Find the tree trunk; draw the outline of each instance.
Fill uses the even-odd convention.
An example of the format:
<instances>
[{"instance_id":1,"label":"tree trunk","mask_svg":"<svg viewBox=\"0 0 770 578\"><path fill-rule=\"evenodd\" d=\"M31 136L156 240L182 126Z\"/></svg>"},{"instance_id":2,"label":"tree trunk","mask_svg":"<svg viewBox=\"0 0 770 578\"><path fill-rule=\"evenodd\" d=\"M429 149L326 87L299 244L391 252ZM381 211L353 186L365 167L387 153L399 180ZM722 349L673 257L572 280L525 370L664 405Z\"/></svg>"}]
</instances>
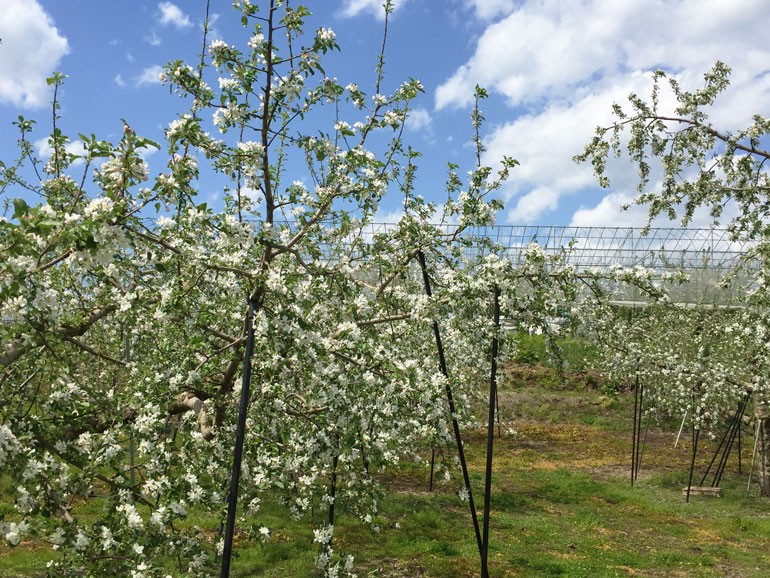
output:
<instances>
[{"instance_id":1,"label":"tree trunk","mask_svg":"<svg viewBox=\"0 0 770 578\"><path fill-rule=\"evenodd\" d=\"M759 423L757 445L757 459L759 475L759 480L760 492L762 496L770 497L770 408L765 404L757 403L755 416Z\"/></svg>"}]
</instances>

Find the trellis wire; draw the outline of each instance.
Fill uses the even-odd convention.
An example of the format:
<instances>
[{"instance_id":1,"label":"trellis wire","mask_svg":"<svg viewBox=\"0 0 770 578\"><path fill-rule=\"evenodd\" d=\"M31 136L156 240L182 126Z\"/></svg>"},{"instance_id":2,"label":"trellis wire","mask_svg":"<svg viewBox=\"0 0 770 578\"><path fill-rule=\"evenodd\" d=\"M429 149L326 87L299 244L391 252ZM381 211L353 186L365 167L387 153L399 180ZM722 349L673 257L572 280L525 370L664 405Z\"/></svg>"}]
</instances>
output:
<instances>
[{"instance_id":1,"label":"trellis wire","mask_svg":"<svg viewBox=\"0 0 770 578\"><path fill-rule=\"evenodd\" d=\"M715 228L651 228L645 233L645 229L630 227L594 227L497 225L465 228L458 233L458 226L450 224L426 225L448 238L454 237L465 243L465 256L471 258L494 252L517 263L523 261L525 248L532 243L537 243L548 255L564 257L566 263L580 270L593 268L608 269L615 266L632 267L641 266L657 270L676 269L694 270L713 269L725 271L734 266L738 259L753 246L750 242L733 238L728 230ZM368 223L358 228L356 240L366 242L377 235L390 233L396 229L397 223ZM291 227L292 223L282 223Z\"/></svg>"}]
</instances>

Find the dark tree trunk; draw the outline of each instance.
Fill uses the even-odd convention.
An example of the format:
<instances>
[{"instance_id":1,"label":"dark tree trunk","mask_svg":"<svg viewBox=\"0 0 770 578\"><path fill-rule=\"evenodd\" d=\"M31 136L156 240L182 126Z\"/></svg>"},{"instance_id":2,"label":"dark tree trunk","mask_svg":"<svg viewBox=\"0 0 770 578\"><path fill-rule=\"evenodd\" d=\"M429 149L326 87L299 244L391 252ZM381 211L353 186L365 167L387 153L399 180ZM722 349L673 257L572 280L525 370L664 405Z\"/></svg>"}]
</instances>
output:
<instances>
[{"instance_id":1,"label":"dark tree trunk","mask_svg":"<svg viewBox=\"0 0 770 578\"><path fill-rule=\"evenodd\" d=\"M758 430L757 451L757 458L759 474L759 483L761 496L770 497L770 413L767 406L759 405L756 418L759 424Z\"/></svg>"},{"instance_id":2,"label":"dark tree trunk","mask_svg":"<svg viewBox=\"0 0 770 578\"><path fill-rule=\"evenodd\" d=\"M761 415L757 411L757 419L759 422L757 445L757 460L759 468L759 492L764 496L770 498L770 416L767 411L768 407L764 407Z\"/></svg>"}]
</instances>

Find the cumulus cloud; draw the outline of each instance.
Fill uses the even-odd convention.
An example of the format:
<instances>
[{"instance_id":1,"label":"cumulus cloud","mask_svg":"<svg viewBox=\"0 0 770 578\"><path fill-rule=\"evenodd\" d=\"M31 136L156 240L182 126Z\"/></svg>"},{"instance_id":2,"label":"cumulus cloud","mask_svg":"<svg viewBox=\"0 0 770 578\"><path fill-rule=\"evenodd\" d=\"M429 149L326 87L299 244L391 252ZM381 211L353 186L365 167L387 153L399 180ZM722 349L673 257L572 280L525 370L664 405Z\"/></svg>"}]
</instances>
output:
<instances>
[{"instance_id":1,"label":"cumulus cloud","mask_svg":"<svg viewBox=\"0 0 770 578\"><path fill-rule=\"evenodd\" d=\"M541 223L544 216L558 208L560 199L565 195L588 194L602 194L595 191L595 179L590 165L576 165L571 158L584 147L598 124L607 125L611 119L610 103L625 97L631 91L642 92L649 83L647 74L630 75L622 85L602 87L596 86L597 94L589 93L575 103L551 103L540 111L522 115L513 121L499 126L486 138L486 152L482 162L494 166L505 154L521 162L513 171L511 181L501 189L502 200L506 202L508 223ZM628 163L611 159L608 166L616 186L633 188L636 172Z\"/></svg>"},{"instance_id":2,"label":"cumulus cloud","mask_svg":"<svg viewBox=\"0 0 770 578\"><path fill-rule=\"evenodd\" d=\"M163 71L163 67L159 65L155 65L144 69L140 75L137 78L136 82L138 86L146 85L151 84L160 84L160 76Z\"/></svg>"},{"instance_id":3,"label":"cumulus cloud","mask_svg":"<svg viewBox=\"0 0 770 578\"><path fill-rule=\"evenodd\" d=\"M345 17L354 17L364 13L368 13L380 20L384 20L383 0L344 0L341 14ZM398 11L408 0L394 0L394 11Z\"/></svg>"},{"instance_id":4,"label":"cumulus cloud","mask_svg":"<svg viewBox=\"0 0 770 578\"><path fill-rule=\"evenodd\" d=\"M502 14L508 14L515 8L515 0L470 0L470 7L472 7L478 18L487 20L498 16Z\"/></svg>"},{"instance_id":5,"label":"cumulus cloud","mask_svg":"<svg viewBox=\"0 0 770 578\"><path fill-rule=\"evenodd\" d=\"M414 131L428 130L432 124L432 118L429 111L423 108L416 108L408 112L409 113L405 123L407 129Z\"/></svg>"},{"instance_id":6,"label":"cumulus cloud","mask_svg":"<svg viewBox=\"0 0 770 578\"><path fill-rule=\"evenodd\" d=\"M208 36L212 41L219 40L223 39L223 35L217 26L217 24L221 16L219 13L211 13L209 16L208 26L209 28Z\"/></svg>"},{"instance_id":7,"label":"cumulus cloud","mask_svg":"<svg viewBox=\"0 0 770 578\"><path fill-rule=\"evenodd\" d=\"M47 138L43 138L34 142L35 148L40 159L45 160L49 159L53 154L53 149ZM84 156L86 152L83 142L79 140L75 140L67 143L65 146L65 150L67 153L79 156ZM71 166L73 167L84 164L84 160L80 158L74 161Z\"/></svg>"},{"instance_id":8,"label":"cumulus cloud","mask_svg":"<svg viewBox=\"0 0 770 578\"><path fill-rule=\"evenodd\" d=\"M518 199L515 206L508 211L507 218L508 222L517 223L530 223L537 222L538 217L547 210L552 210L556 209L558 205L559 193L552 189L545 187L537 187L522 197Z\"/></svg>"},{"instance_id":9,"label":"cumulus cloud","mask_svg":"<svg viewBox=\"0 0 770 578\"><path fill-rule=\"evenodd\" d=\"M633 227L638 228L648 225L648 212L646 207L633 204L635 192L626 191L610 192L603 197L593 206L581 206L572 216L569 226L590 227ZM688 227L708 229L715 223L707 208L703 207L696 210ZM664 215L660 215L651 222L651 226L663 228L680 226L680 221L671 221ZM728 220L737 216L737 211L734 205L729 204L724 208L723 219ZM682 207L674 207L679 217L682 213ZM656 183L654 187L660 187L661 183Z\"/></svg>"},{"instance_id":10,"label":"cumulus cloud","mask_svg":"<svg viewBox=\"0 0 770 578\"><path fill-rule=\"evenodd\" d=\"M188 16L176 5L171 2L164 1L159 3L158 8L161 14L160 24L173 26L178 29L184 29L192 26L192 22Z\"/></svg>"},{"instance_id":11,"label":"cumulus cloud","mask_svg":"<svg viewBox=\"0 0 770 578\"><path fill-rule=\"evenodd\" d=\"M402 208L388 211L379 210L374 216L372 220L373 223L382 224L394 224L399 222L403 218L405 214Z\"/></svg>"},{"instance_id":12,"label":"cumulus cloud","mask_svg":"<svg viewBox=\"0 0 770 578\"><path fill-rule=\"evenodd\" d=\"M635 206L630 206L628 210L622 210L623 206L632 203L634 196L626 192L616 192L605 195L594 207L581 207L573 215L569 226L589 227L593 226L600 227L640 227L646 225L647 213L643 207Z\"/></svg>"},{"instance_id":13,"label":"cumulus cloud","mask_svg":"<svg viewBox=\"0 0 770 578\"><path fill-rule=\"evenodd\" d=\"M46 80L57 68L62 58L69 50L67 39L60 34L51 18L45 11L37 0L4 0L3 7L0 11L0 37L2 41L0 48L0 102L27 108L41 107L47 104L49 99L49 89Z\"/></svg>"},{"instance_id":14,"label":"cumulus cloud","mask_svg":"<svg viewBox=\"0 0 770 578\"><path fill-rule=\"evenodd\" d=\"M696 74L709 68L717 58L730 62L744 63L753 53L756 65L765 66L768 51L762 41L766 33L763 23L765 7L760 0L737 0L728 4L720 0L661 0L653 6L643 0L609 3L599 0L585 0L578 10L566 10L560 0L527 0L517 4L514 10L504 18L489 25L479 38L473 56L439 87L436 94L436 106L468 106L476 84L488 87L505 96L512 105L535 105L544 98L566 98L575 90L606 76L622 75L633 71L663 68L674 71L691 71Z\"/></svg>"},{"instance_id":15,"label":"cumulus cloud","mask_svg":"<svg viewBox=\"0 0 770 578\"><path fill-rule=\"evenodd\" d=\"M253 203L255 207L260 205L264 199L262 192L257 189L245 186L242 186L240 193L243 197L247 199ZM221 196L221 192L217 193L213 193L211 195L217 194ZM212 201L216 199L212 196L211 199Z\"/></svg>"},{"instance_id":16,"label":"cumulus cloud","mask_svg":"<svg viewBox=\"0 0 770 578\"><path fill-rule=\"evenodd\" d=\"M144 39L146 42L152 46L160 46L162 43L162 38L154 31L153 31L144 37Z\"/></svg>"},{"instance_id":17,"label":"cumulus cloud","mask_svg":"<svg viewBox=\"0 0 770 578\"><path fill-rule=\"evenodd\" d=\"M585 199L574 221L602 220L612 214L639 224L637 212L617 213L618 199L635 196L636 169L627 163L616 163L611 196L602 198L607 191L597 191L590 167L573 165L571 158L591 139L595 125L609 123L612 102L623 103L632 90L646 98L651 88L651 71L663 68L686 88L702 86L702 75L719 59L733 67L732 85L713 111L712 120L727 131L745 126L753 113L770 114L770 46L766 44L765 5L761 0L659 0L652 4L644 0L607 3L601 0L583 0L578 9L566 10L561 0L472 0L472 9L485 23L469 59L440 84L434 95L436 110L470 107L476 83L486 88L508 106L514 119L495 128L487 139L486 163L495 164L505 154L522 162L513 172L514 183L503 190L509 222L541 222L558 207L563 196L595 195Z\"/></svg>"}]
</instances>

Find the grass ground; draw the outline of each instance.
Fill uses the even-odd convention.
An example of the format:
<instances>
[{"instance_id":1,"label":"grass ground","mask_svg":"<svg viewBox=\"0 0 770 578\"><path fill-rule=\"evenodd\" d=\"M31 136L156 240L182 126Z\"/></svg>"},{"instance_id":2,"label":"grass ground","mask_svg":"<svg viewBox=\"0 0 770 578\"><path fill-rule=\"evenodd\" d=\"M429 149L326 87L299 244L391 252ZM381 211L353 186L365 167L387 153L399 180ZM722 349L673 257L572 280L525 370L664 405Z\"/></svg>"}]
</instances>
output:
<instances>
[{"instance_id":1,"label":"grass ground","mask_svg":"<svg viewBox=\"0 0 770 578\"><path fill-rule=\"evenodd\" d=\"M517 432L496 438L493 481L490 556L490 577L632 577L766 578L770 564L770 499L745 495L752 440L746 431L742 448L743 471L739 473L735 451L722 481L723 498L692 497L686 504L681 491L686 484L691 450L688 438L673 447L677 424L649 428L640 473L634 488L629 481L633 397L628 392L609 397L595 387L595 377L586 371L577 373L563 385L551 369L516 363L509 367L510 377L500 391L502 430L513 424ZM456 480L428 491L428 469L410 464L382 477L387 491L382 505L381 532L377 535L343 515L339 518L335 535L335 550L355 555L358 576L376 578L458 578L479 576L474 534L466 504L458 500ZM260 519L272 528L272 539L265 545L238 540L232 576L311 577L314 557L309 523L286 523L286 514L274 505L269 519ZM27 542L14 550L0 545L0 577L37 576L49 555L44 547ZM477 504L482 502L485 432L481 429L464 432ZM696 469L702 474L716 449L717 441L701 441Z\"/></svg>"}]
</instances>

